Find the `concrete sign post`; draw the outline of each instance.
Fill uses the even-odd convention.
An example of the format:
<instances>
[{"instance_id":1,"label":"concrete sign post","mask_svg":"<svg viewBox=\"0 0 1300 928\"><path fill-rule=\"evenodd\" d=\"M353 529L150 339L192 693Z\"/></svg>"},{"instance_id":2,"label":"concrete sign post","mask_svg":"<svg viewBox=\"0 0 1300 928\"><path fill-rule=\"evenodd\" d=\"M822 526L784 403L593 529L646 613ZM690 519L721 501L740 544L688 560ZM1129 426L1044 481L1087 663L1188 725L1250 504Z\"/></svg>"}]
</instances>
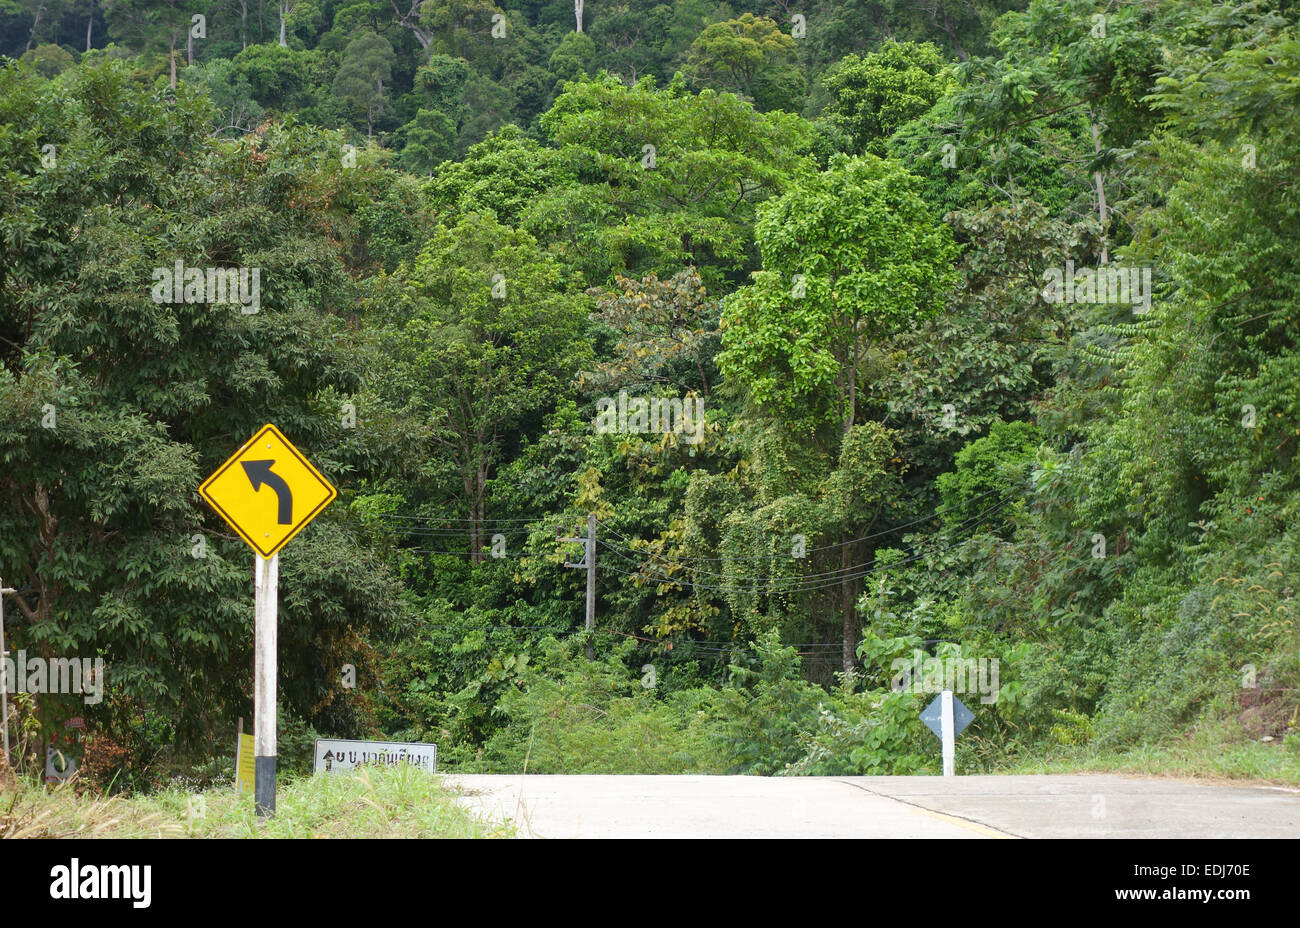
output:
<instances>
[{"instance_id":1,"label":"concrete sign post","mask_svg":"<svg viewBox=\"0 0 1300 928\"><path fill-rule=\"evenodd\" d=\"M275 811L277 748L277 659L278 553L267 559L255 553L255 668L254 691L254 763L255 769L254 790L256 806L264 815Z\"/></svg>"},{"instance_id":2,"label":"concrete sign post","mask_svg":"<svg viewBox=\"0 0 1300 928\"><path fill-rule=\"evenodd\" d=\"M586 537L559 537L557 532L557 540L569 543L584 543L584 555L582 560L576 564L566 561L564 566L568 568L586 569L585 627L588 632L594 630L596 599L595 595L596 573L596 515L590 512L588 516ZM586 655L589 660L594 659L594 650L589 641L586 647Z\"/></svg>"}]
</instances>

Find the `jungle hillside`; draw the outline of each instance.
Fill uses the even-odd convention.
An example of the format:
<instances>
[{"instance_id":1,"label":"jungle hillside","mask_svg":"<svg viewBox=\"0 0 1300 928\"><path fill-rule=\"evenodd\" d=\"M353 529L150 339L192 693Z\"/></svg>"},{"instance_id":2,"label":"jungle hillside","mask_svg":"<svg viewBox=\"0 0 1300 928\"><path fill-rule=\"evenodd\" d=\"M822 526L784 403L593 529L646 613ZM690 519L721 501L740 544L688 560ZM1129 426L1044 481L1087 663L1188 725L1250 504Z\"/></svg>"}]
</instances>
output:
<instances>
[{"instance_id":1,"label":"jungle hillside","mask_svg":"<svg viewBox=\"0 0 1300 928\"><path fill-rule=\"evenodd\" d=\"M339 494L279 555L280 772L310 773L316 737L437 743L439 770L479 773L937 774L939 743L917 716L959 670L974 720L956 744L961 772L1110 770L1300 782L1300 3L1267 0L548 0L0 0L0 559L9 678L10 763L34 781L56 747L97 790L139 794L231 782L237 726L253 719L253 551L196 491L263 424L275 423ZM25 673L28 660L84 664L82 692L61 692Z\"/></svg>"}]
</instances>

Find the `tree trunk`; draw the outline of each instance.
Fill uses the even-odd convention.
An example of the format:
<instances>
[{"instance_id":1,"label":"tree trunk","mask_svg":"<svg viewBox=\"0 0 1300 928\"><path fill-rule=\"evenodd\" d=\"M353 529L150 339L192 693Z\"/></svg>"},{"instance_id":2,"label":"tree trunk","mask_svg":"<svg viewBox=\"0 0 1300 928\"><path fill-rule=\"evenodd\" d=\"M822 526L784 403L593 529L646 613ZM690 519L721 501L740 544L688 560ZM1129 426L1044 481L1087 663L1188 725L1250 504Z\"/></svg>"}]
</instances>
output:
<instances>
[{"instance_id":1,"label":"tree trunk","mask_svg":"<svg viewBox=\"0 0 1300 928\"><path fill-rule=\"evenodd\" d=\"M287 14L292 11L286 7L288 7L286 0L280 0L279 7L279 37L278 44L282 47L287 47Z\"/></svg>"},{"instance_id":2,"label":"tree trunk","mask_svg":"<svg viewBox=\"0 0 1300 928\"><path fill-rule=\"evenodd\" d=\"M246 27L247 23L248 9L247 0L241 0L241 45L243 49L247 49Z\"/></svg>"},{"instance_id":3,"label":"tree trunk","mask_svg":"<svg viewBox=\"0 0 1300 928\"><path fill-rule=\"evenodd\" d=\"M30 607L22 596L15 596L13 600L29 624L35 625L46 621L51 617L53 604L61 592L58 585L52 585L42 573L39 566L42 561L53 562L58 531L58 519L50 510L50 494L39 480L32 490L31 498L24 501L27 508L37 519L37 543L31 562L27 568L28 583L35 595L35 608Z\"/></svg>"},{"instance_id":4,"label":"tree trunk","mask_svg":"<svg viewBox=\"0 0 1300 928\"><path fill-rule=\"evenodd\" d=\"M480 564L484 561L482 549L484 542L484 504L479 488L482 482L479 478L481 470L476 472L472 481L470 503L470 529L471 563Z\"/></svg>"},{"instance_id":5,"label":"tree trunk","mask_svg":"<svg viewBox=\"0 0 1300 928\"><path fill-rule=\"evenodd\" d=\"M856 610L856 585L854 579L847 574L847 570L852 566L851 546L845 543L845 533L841 532L841 567L842 651L842 669L847 673L854 669L855 663L855 653L858 634Z\"/></svg>"},{"instance_id":6,"label":"tree trunk","mask_svg":"<svg viewBox=\"0 0 1300 928\"><path fill-rule=\"evenodd\" d=\"M35 38L38 27L45 11L45 2L42 0L37 10L36 14L25 49L25 51L29 51Z\"/></svg>"},{"instance_id":7,"label":"tree trunk","mask_svg":"<svg viewBox=\"0 0 1300 928\"><path fill-rule=\"evenodd\" d=\"M930 21L948 37L958 58L963 62L968 61L968 55L958 39L951 17L944 8L941 0L930 8Z\"/></svg>"},{"instance_id":8,"label":"tree trunk","mask_svg":"<svg viewBox=\"0 0 1300 928\"><path fill-rule=\"evenodd\" d=\"M478 535L478 540L476 548L478 561L482 563L483 557L482 549L485 537L485 505L486 497L487 467L486 462L480 462L476 475L476 489L477 493L475 503L475 524Z\"/></svg>"},{"instance_id":9,"label":"tree trunk","mask_svg":"<svg viewBox=\"0 0 1300 928\"><path fill-rule=\"evenodd\" d=\"M583 20L584 0L574 0L574 4L576 24L576 30L579 34L583 32Z\"/></svg>"},{"instance_id":10,"label":"tree trunk","mask_svg":"<svg viewBox=\"0 0 1300 928\"><path fill-rule=\"evenodd\" d=\"M1108 238L1107 234L1109 214L1104 187L1103 173L1099 170L1094 172L1094 181L1097 197L1099 220L1101 227L1101 263L1105 264L1109 263L1108 250ZM1094 153L1099 155L1101 151L1100 136L1100 128L1091 110L1089 115L1094 144Z\"/></svg>"},{"instance_id":11,"label":"tree trunk","mask_svg":"<svg viewBox=\"0 0 1300 928\"><path fill-rule=\"evenodd\" d=\"M483 562L484 527L486 503L486 487L489 465L487 461L481 459L474 463L472 472L463 472L463 484L465 491L465 498L470 519L470 532L471 562L476 565Z\"/></svg>"},{"instance_id":12,"label":"tree trunk","mask_svg":"<svg viewBox=\"0 0 1300 928\"><path fill-rule=\"evenodd\" d=\"M843 427L843 435L847 436L855 423L856 413L856 397L857 349L855 344L852 350L854 355L849 366L849 381L847 393L847 407Z\"/></svg>"},{"instance_id":13,"label":"tree trunk","mask_svg":"<svg viewBox=\"0 0 1300 928\"><path fill-rule=\"evenodd\" d=\"M432 33L426 30L419 25L417 18L421 0L412 0L409 11L404 14L399 9L395 0L389 0L398 18L398 24L412 32L423 49L427 51L431 45Z\"/></svg>"},{"instance_id":14,"label":"tree trunk","mask_svg":"<svg viewBox=\"0 0 1300 928\"><path fill-rule=\"evenodd\" d=\"M94 8L92 6L88 19L86 34L86 45L85 49L88 53L92 48L92 36L94 12Z\"/></svg>"},{"instance_id":15,"label":"tree trunk","mask_svg":"<svg viewBox=\"0 0 1300 928\"><path fill-rule=\"evenodd\" d=\"M177 87L177 78L175 57L175 37L173 32L170 43L169 54L170 80L170 86L173 91Z\"/></svg>"}]
</instances>

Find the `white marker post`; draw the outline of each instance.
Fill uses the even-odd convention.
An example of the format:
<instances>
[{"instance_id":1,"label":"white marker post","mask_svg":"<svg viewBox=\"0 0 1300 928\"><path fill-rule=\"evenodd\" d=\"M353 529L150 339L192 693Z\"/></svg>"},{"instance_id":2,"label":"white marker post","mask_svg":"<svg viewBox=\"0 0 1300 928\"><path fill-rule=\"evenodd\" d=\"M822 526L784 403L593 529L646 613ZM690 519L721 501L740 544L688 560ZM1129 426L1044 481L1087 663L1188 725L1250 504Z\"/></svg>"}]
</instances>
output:
<instances>
[{"instance_id":1,"label":"white marker post","mask_svg":"<svg viewBox=\"0 0 1300 928\"><path fill-rule=\"evenodd\" d=\"M4 761L8 765L10 761L10 751L7 706L7 688L8 684L4 659L9 655L5 648L3 600L5 594L15 594L17 589L5 588L0 580L0 722L3 726L3 739Z\"/></svg>"},{"instance_id":2,"label":"white marker post","mask_svg":"<svg viewBox=\"0 0 1300 928\"><path fill-rule=\"evenodd\" d=\"M589 633L594 630L595 609L596 559L596 517L594 513L589 513L587 533L585 545L586 557L586 589L585 612L585 630ZM594 660L594 651L589 639L586 649L586 655L589 660Z\"/></svg>"},{"instance_id":3,"label":"white marker post","mask_svg":"<svg viewBox=\"0 0 1300 928\"><path fill-rule=\"evenodd\" d=\"M274 815L276 802L277 726L276 688L277 680L278 551L269 560L255 553L255 680L254 707L255 801L259 816Z\"/></svg>"},{"instance_id":4,"label":"white marker post","mask_svg":"<svg viewBox=\"0 0 1300 928\"><path fill-rule=\"evenodd\" d=\"M951 690L944 689L941 695L941 729L943 776L950 777L955 775L955 735L953 694Z\"/></svg>"}]
</instances>

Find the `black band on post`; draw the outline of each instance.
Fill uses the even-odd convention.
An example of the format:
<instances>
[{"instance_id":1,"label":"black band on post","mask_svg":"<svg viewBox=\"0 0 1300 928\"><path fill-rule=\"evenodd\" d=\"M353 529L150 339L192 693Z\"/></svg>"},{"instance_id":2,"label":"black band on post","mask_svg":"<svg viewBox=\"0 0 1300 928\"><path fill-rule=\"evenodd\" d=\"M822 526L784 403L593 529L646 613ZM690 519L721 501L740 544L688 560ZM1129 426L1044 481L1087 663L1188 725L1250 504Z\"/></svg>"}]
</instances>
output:
<instances>
[{"instance_id":1,"label":"black band on post","mask_svg":"<svg viewBox=\"0 0 1300 928\"><path fill-rule=\"evenodd\" d=\"M276 774L277 756L256 756L255 761L255 798L258 814L262 816L269 816L274 815L276 806Z\"/></svg>"}]
</instances>

